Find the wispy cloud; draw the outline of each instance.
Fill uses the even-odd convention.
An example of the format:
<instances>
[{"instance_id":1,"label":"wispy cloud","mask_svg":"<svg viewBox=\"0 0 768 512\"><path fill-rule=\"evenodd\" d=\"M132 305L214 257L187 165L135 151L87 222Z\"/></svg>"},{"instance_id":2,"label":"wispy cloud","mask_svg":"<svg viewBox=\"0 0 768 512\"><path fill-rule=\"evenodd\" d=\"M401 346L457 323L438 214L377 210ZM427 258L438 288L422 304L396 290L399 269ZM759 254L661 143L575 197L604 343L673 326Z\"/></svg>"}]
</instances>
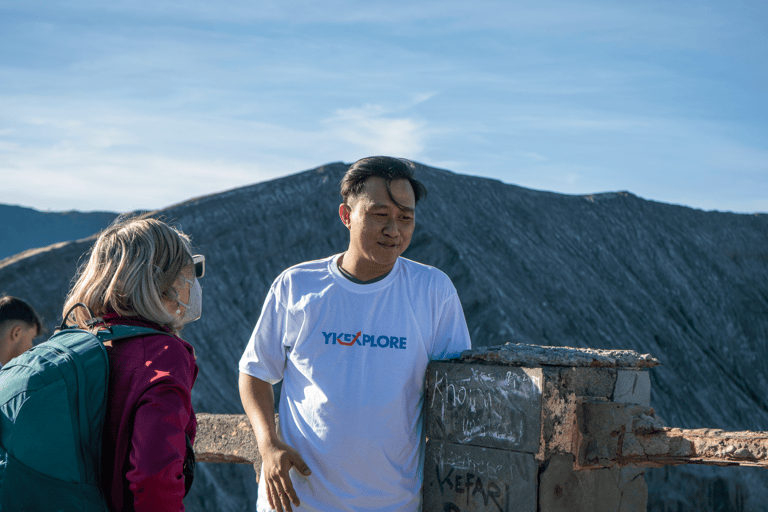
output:
<instances>
[{"instance_id":1,"label":"wispy cloud","mask_svg":"<svg viewBox=\"0 0 768 512\"><path fill-rule=\"evenodd\" d=\"M7 126L0 145L4 150L0 157L4 180L0 202L25 204L43 209L68 209L82 204L82 209L149 209L162 207L192 197L261 181L341 159L348 161L374 154L388 154L420 159L424 147L427 127L424 121L404 115L405 110L430 98L433 94L419 94L397 106L368 105L340 109L316 126L297 128L262 122L179 112L156 115L118 107L107 103L77 102L66 106L25 104L17 116L0 114L0 121Z\"/></svg>"},{"instance_id":2,"label":"wispy cloud","mask_svg":"<svg viewBox=\"0 0 768 512\"><path fill-rule=\"evenodd\" d=\"M768 7L752 0L718 11L711 5L690 1L662 4L642 0L632 3L546 1L535 5L500 0L363 3L344 0L233 1L218 5L200 0L160 0L151 4L131 1L49 0L44 10L23 2L0 5L0 31L4 36L4 56L0 66L0 202L19 202L44 208L103 207L102 197L110 197L111 208L155 208L190 197L287 174L328 162L387 153L462 172L483 175L526 186L572 193L627 189L649 198L701 205L720 200L727 205L756 191L765 195L768 103L760 86L765 81ZM118 192L111 181L128 178L129 183Z\"/></svg>"},{"instance_id":3,"label":"wispy cloud","mask_svg":"<svg viewBox=\"0 0 768 512\"><path fill-rule=\"evenodd\" d=\"M346 109L326 121L330 131L329 135L339 143L347 145L352 152L361 155L394 155L418 159L424 148L424 141L423 132L425 123L409 118L397 118L385 117L367 109Z\"/></svg>"},{"instance_id":4,"label":"wispy cloud","mask_svg":"<svg viewBox=\"0 0 768 512\"><path fill-rule=\"evenodd\" d=\"M408 114L416 107L437 96L437 92L413 94L403 102L396 105L366 104L362 106L337 109L331 116L324 120L324 124L329 130L328 136L336 141L336 144L349 146L353 153L361 157L374 154L404 157L416 160L421 159L431 130L426 121Z\"/></svg>"}]
</instances>

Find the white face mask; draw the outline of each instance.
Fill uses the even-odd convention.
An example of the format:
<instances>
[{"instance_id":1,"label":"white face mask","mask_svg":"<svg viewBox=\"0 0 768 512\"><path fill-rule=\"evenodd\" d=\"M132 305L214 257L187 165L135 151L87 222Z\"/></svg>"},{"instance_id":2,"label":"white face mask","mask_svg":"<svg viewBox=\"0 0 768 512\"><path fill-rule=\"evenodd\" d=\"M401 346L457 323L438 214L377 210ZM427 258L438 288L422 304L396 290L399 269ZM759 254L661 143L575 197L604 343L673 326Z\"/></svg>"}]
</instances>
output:
<instances>
[{"instance_id":1,"label":"white face mask","mask_svg":"<svg viewBox=\"0 0 768 512\"><path fill-rule=\"evenodd\" d=\"M185 312L181 322L182 326L186 324L199 319L201 317L202 303L202 290L198 280L196 278L192 281L183 276L179 276L190 284L190 288L189 303L185 303L177 300L179 304L185 307Z\"/></svg>"}]
</instances>

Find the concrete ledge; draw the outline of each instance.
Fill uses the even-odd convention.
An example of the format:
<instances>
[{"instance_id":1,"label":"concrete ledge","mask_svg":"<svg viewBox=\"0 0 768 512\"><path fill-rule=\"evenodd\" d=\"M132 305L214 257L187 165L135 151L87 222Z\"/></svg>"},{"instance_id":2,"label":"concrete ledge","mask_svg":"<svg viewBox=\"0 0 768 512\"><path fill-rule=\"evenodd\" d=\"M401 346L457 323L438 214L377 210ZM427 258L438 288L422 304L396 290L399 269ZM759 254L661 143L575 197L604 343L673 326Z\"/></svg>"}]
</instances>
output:
<instances>
[{"instance_id":1,"label":"concrete ledge","mask_svg":"<svg viewBox=\"0 0 768 512\"><path fill-rule=\"evenodd\" d=\"M258 451L255 437L249 421L246 415L230 415L200 413L196 414L198 425L194 448L197 462L252 464L260 471L262 459Z\"/></svg>"},{"instance_id":2,"label":"concrete ledge","mask_svg":"<svg viewBox=\"0 0 768 512\"><path fill-rule=\"evenodd\" d=\"M629 350L615 350L585 349L569 347L561 347L508 343L504 345L471 349L461 353L461 362L482 362L505 365L533 367L546 366L575 367L641 368L655 367L661 363L649 354L642 354Z\"/></svg>"},{"instance_id":3,"label":"concrete ledge","mask_svg":"<svg viewBox=\"0 0 768 512\"><path fill-rule=\"evenodd\" d=\"M638 405L585 400L577 406L578 440L576 450L576 469L592 469L606 467L633 465L648 467L658 467L666 465L695 464L725 466L749 466L768 467L768 432L728 432L716 429L682 429L665 427L654 415L654 410Z\"/></svg>"},{"instance_id":4,"label":"concrete ledge","mask_svg":"<svg viewBox=\"0 0 768 512\"><path fill-rule=\"evenodd\" d=\"M645 453L638 458L648 460L648 466L691 464L726 466L745 466L768 467L768 432L743 431L739 432L730 432L714 429L691 429L665 428L655 432L645 433L638 432L635 437ZM647 455L652 446L656 452L661 447L668 446L689 446L688 452L668 454L664 453ZM634 464L637 456L633 453L624 455L624 460Z\"/></svg>"}]
</instances>

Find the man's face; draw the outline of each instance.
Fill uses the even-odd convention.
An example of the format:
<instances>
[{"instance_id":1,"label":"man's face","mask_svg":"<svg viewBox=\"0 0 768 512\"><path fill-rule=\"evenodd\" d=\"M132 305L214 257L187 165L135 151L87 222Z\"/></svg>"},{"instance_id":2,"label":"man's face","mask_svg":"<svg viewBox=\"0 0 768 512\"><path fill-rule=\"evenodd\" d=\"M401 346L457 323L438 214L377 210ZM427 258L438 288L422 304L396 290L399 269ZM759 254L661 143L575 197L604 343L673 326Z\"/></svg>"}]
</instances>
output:
<instances>
[{"instance_id":1,"label":"man's face","mask_svg":"<svg viewBox=\"0 0 768 512\"><path fill-rule=\"evenodd\" d=\"M32 348L34 338L38 336L38 329L34 326L30 326L22 322L18 322L6 331L4 339L0 341L0 365L4 365L13 358L18 356Z\"/></svg>"},{"instance_id":2,"label":"man's face","mask_svg":"<svg viewBox=\"0 0 768 512\"><path fill-rule=\"evenodd\" d=\"M350 249L348 253L385 272L390 270L398 258L409 246L415 226L415 198L413 190L408 180L397 180L390 183L393 198L406 209L400 209L390 198L387 192L385 179L376 177L366 179L362 193L349 200L349 204L341 204L340 214L344 223L350 231Z\"/></svg>"}]
</instances>

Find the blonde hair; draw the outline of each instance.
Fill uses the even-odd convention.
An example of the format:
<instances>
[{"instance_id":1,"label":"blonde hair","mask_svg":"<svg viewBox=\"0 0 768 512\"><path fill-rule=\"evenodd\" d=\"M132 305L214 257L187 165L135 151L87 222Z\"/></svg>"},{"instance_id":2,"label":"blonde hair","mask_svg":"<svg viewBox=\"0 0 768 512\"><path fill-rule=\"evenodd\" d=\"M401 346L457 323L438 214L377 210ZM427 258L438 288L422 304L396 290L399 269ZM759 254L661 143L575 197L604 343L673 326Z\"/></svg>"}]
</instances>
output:
<instances>
[{"instance_id":1,"label":"blonde hair","mask_svg":"<svg viewBox=\"0 0 768 512\"><path fill-rule=\"evenodd\" d=\"M123 316L137 316L154 323L169 327L175 334L181 328L180 319L169 313L162 299L176 301L178 295L173 285L183 268L192 264L190 240L188 236L163 222L152 218L136 218L125 220L118 218L113 224L101 233L91 250L88 261L79 268L74 285L68 295L64 305L63 316L78 302L87 305L97 318L112 311ZM70 315L80 327L87 328L85 322L89 317L84 308L76 308Z\"/></svg>"}]
</instances>

